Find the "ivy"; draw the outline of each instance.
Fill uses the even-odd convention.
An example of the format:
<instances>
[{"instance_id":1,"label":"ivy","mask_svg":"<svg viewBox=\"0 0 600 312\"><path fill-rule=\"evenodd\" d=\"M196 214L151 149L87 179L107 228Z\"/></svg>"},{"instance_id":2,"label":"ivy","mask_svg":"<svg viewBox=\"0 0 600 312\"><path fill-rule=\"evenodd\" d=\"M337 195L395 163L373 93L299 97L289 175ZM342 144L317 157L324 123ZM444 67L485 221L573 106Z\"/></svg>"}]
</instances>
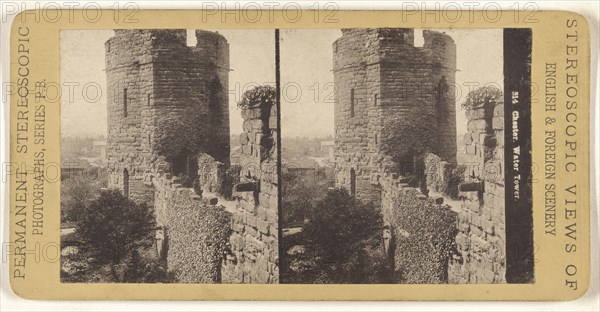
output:
<instances>
[{"instance_id":1,"label":"ivy","mask_svg":"<svg viewBox=\"0 0 600 312\"><path fill-rule=\"evenodd\" d=\"M414 157L419 157L426 153L434 150L434 146L438 143L436 139L438 134L437 121L434 110L423 106L415 106L409 110L406 115L394 116L384 121L381 137L381 147L383 152L394 160L397 164L401 164L406 161L412 162Z\"/></svg>"},{"instance_id":2,"label":"ivy","mask_svg":"<svg viewBox=\"0 0 600 312\"><path fill-rule=\"evenodd\" d=\"M170 209L167 222L166 238L168 242L167 261L169 267L178 268L173 273L179 283L219 283L221 278L220 274L222 257L230 235L231 214L225 211L223 207L204 204L191 199L188 192L176 193L170 203Z\"/></svg>"},{"instance_id":3,"label":"ivy","mask_svg":"<svg viewBox=\"0 0 600 312\"><path fill-rule=\"evenodd\" d=\"M416 189L400 194L394 203L393 216L394 232L393 232L395 268L394 278L398 283L425 284L447 283L448 258L454 248L454 240L456 233L456 213L446 207L441 207L429 199L419 199L419 193Z\"/></svg>"},{"instance_id":4,"label":"ivy","mask_svg":"<svg viewBox=\"0 0 600 312\"><path fill-rule=\"evenodd\" d=\"M167 115L159 119L155 132L154 143L154 150L160 155L165 157L171 163L181 157L189 155L194 155L202 151L209 145L209 141L210 126L208 114L201 111L197 108L191 107L187 107L181 113Z\"/></svg>"}]
</instances>

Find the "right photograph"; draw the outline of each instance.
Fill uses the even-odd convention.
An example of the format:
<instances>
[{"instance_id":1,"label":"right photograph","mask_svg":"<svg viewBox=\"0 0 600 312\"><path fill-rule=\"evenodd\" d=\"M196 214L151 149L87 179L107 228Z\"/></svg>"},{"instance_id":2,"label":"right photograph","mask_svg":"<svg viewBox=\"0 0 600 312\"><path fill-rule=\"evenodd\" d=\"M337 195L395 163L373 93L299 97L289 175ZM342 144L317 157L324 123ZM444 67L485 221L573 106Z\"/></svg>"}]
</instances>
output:
<instances>
[{"instance_id":1,"label":"right photograph","mask_svg":"<svg viewBox=\"0 0 600 312\"><path fill-rule=\"evenodd\" d=\"M360 29L280 29L281 129L280 282L292 284L461 284L534 283L535 245L533 241L531 187L532 179L531 146L531 29L467 29L364 28Z\"/></svg>"}]
</instances>

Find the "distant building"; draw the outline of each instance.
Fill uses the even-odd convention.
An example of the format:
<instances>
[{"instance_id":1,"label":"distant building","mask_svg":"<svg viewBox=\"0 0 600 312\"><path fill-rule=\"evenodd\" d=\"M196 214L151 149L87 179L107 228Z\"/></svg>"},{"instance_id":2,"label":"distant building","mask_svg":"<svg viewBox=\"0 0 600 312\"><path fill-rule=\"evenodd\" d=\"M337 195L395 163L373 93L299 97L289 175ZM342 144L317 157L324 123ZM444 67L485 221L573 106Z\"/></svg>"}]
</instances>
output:
<instances>
[{"instance_id":1,"label":"distant building","mask_svg":"<svg viewBox=\"0 0 600 312\"><path fill-rule=\"evenodd\" d=\"M295 158L284 162L282 166L284 173L293 173L307 175L305 174L310 174L314 175L318 170L318 166L315 160L304 158Z\"/></svg>"},{"instance_id":2,"label":"distant building","mask_svg":"<svg viewBox=\"0 0 600 312\"><path fill-rule=\"evenodd\" d=\"M321 152L324 154L322 155L332 161L334 160L334 152L335 144L333 140L328 140L330 141L321 141Z\"/></svg>"},{"instance_id":3,"label":"distant building","mask_svg":"<svg viewBox=\"0 0 600 312\"><path fill-rule=\"evenodd\" d=\"M100 159L102 162L106 162L106 147L107 145L106 140L101 140L97 141L93 141L93 152L99 155Z\"/></svg>"},{"instance_id":4,"label":"distant building","mask_svg":"<svg viewBox=\"0 0 600 312\"><path fill-rule=\"evenodd\" d=\"M68 178L72 178L79 175L83 175L85 172L86 168L86 164L76 160L67 160L62 162L61 167L61 181L64 180Z\"/></svg>"},{"instance_id":5,"label":"distant building","mask_svg":"<svg viewBox=\"0 0 600 312\"><path fill-rule=\"evenodd\" d=\"M81 157L77 158L69 158L62 160L61 165L61 181L69 178L73 178L77 176L85 176L91 178L98 177L100 174L100 170L104 169L104 164L97 163L97 158L92 158Z\"/></svg>"}]
</instances>

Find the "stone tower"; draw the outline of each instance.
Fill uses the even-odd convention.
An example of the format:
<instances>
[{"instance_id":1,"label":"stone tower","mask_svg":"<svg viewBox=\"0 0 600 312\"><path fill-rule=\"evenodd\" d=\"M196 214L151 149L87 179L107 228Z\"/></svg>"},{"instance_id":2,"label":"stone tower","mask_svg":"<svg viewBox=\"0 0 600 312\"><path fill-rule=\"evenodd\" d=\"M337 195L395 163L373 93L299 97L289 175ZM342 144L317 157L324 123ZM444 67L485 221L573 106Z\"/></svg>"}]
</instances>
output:
<instances>
[{"instance_id":1,"label":"stone tower","mask_svg":"<svg viewBox=\"0 0 600 312\"><path fill-rule=\"evenodd\" d=\"M167 116L178 117L186 107L210 117L211 133L208 141L212 144L206 147L206 152L223 163L229 163L229 120L228 97L229 47L225 38L218 33L196 30L197 45L191 47L186 45L186 30L115 30L115 35L105 43L106 55L106 71L108 86L107 106L108 128L107 154L109 175L109 187L120 189L129 197L151 203L153 194L152 179L157 171L164 170L164 162L156 149L154 137L159 121ZM175 164L166 164L168 171Z\"/></svg>"},{"instance_id":2,"label":"stone tower","mask_svg":"<svg viewBox=\"0 0 600 312\"><path fill-rule=\"evenodd\" d=\"M452 163L456 163L456 117L453 87L455 82L456 62L456 47L452 38L445 34L433 31L424 31L424 47L414 47L414 29L383 29L342 29L342 36L333 43L333 64L334 80L337 87L335 106L335 140L336 186L345 188L360 198L369 201L380 202L380 192L376 176L384 173L386 156L381 152L380 143L381 131L386 118L405 115L413 106L429 107L435 110L437 118L431 121L439 126L439 145L435 151L442 159Z\"/></svg>"}]
</instances>

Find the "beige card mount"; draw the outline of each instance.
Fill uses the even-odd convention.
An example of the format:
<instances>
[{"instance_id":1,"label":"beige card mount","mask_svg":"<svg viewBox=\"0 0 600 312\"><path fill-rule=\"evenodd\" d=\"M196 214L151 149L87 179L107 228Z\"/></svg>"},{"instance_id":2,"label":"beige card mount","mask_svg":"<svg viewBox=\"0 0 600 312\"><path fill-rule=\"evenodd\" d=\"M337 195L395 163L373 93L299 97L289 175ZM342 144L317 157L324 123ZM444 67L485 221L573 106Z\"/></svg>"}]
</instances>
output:
<instances>
[{"instance_id":1,"label":"beige card mount","mask_svg":"<svg viewBox=\"0 0 600 312\"><path fill-rule=\"evenodd\" d=\"M499 12L496 18L476 10L455 19L421 20L421 15L396 11L302 11L293 19L283 11L257 11L251 17L227 18L236 12L188 10L107 10L90 12L64 10L52 22L21 13L12 24L10 54L10 282L15 293L27 299L92 300L573 300L587 292L590 275L590 41L588 24L582 16L569 12L541 11L525 16Z\"/></svg>"}]
</instances>

